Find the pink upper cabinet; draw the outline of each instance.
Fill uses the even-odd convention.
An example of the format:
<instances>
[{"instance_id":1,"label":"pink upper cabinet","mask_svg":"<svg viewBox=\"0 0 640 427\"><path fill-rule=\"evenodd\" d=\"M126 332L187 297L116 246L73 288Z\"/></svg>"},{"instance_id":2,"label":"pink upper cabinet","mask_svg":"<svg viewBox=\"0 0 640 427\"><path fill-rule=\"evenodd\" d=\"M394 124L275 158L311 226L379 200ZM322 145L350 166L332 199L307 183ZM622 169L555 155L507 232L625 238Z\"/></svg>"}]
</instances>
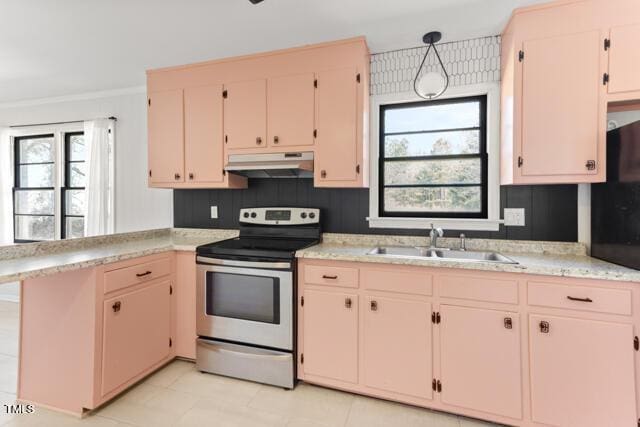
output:
<instances>
[{"instance_id":1,"label":"pink upper cabinet","mask_svg":"<svg viewBox=\"0 0 640 427\"><path fill-rule=\"evenodd\" d=\"M316 187L345 187L352 186L358 182L362 166L358 151L358 129L359 125L358 94L360 85L358 73L355 68L341 68L318 73L318 86L316 96L317 138L316 149L314 182Z\"/></svg>"},{"instance_id":2,"label":"pink upper cabinet","mask_svg":"<svg viewBox=\"0 0 640 427\"><path fill-rule=\"evenodd\" d=\"M222 122L223 118L222 103L222 85L217 85L206 87L185 89L184 93L185 113L185 170L187 182L204 182L219 183L223 181L223 137Z\"/></svg>"},{"instance_id":3,"label":"pink upper cabinet","mask_svg":"<svg viewBox=\"0 0 640 427\"><path fill-rule=\"evenodd\" d=\"M601 89L600 59L601 55L601 40L599 30L582 33L525 41L522 46L524 56L521 67L522 78L521 111L521 173L524 180L528 178L553 182L592 181L589 177L597 174L599 167L604 166L604 161L598 157L598 146L603 143L599 130L604 119L600 117L600 107L599 96Z\"/></svg>"},{"instance_id":4,"label":"pink upper cabinet","mask_svg":"<svg viewBox=\"0 0 640 427\"><path fill-rule=\"evenodd\" d=\"M309 73L271 78L267 80L267 120L268 142L272 150L276 150L280 147L307 146L314 144L314 73Z\"/></svg>"},{"instance_id":5,"label":"pink upper cabinet","mask_svg":"<svg viewBox=\"0 0 640 427\"><path fill-rule=\"evenodd\" d=\"M540 424L569 427L637 426L635 374L632 325L628 324L539 315L531 315L529 321L530 351L531 411L532 420Z\"/></svg>"},{"instance_id":6,"label":"pink upper cabinet","mask_svg":"<svg viewBox=\"0 0 640 427\"><path fill-rule=\"evenodd\" d=\"M266 82L263 78L257 80L229 83L224 85L225 96L224 101L224 123L225 143L227 149L260 148L267 146L266 123Z\"/></svg>"},{"instance_id":7,"label":"pink upper cabinet","mask_svg":"<svg viewBox=\"0 0 640 427\"><path fill-rule=\"evenodd\" d=\"M184 181L184 126L183 117L184 111L182 90L172 90L167 92L149 93L148 98L148 134L149 168L148 175L150 184L176 183Z\"/></svg>"},{"instance_id":8,"label":"pink upper cabinet","mask_svg":"<svg viewBox=\"0 0 640 427\"><path fill-rule=\"evenodd\" d=\"M615 27L610 30L609 65L609 72L610 80L608 86L608 93L616 93L636 91L640 91L640 24L630 25Z\"/></svg>"}]
</instances>

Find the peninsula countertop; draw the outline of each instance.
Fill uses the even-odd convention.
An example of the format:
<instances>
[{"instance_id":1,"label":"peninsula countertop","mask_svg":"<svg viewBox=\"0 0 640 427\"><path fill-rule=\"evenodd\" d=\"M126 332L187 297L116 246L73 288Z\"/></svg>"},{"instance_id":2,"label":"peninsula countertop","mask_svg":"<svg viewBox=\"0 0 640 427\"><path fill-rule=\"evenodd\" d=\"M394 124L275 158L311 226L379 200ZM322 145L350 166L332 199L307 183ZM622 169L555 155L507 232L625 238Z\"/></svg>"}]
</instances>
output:
<instances>
[{"instance_id":1,"label":"peninsula countertop","mask_svg":"<svg viewBox=\"0 0 640 427\"><path fill-rule=\"evenodd\" d=\"M168 251L195 251L196 246L237 236L238 230L161 229L154 230L78 239L16 245L0 248L0 283L10 282L72 270L100 265Z\"/></svg>"}]
</instances>

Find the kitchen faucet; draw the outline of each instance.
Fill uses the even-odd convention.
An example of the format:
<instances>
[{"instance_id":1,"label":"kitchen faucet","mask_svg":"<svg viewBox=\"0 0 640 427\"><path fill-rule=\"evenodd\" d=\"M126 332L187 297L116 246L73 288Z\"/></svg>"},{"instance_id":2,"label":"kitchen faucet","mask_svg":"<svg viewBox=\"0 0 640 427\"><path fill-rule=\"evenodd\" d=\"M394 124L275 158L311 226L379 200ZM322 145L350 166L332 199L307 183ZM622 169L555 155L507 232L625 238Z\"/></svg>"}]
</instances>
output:
<instances>
[{"instance_id":1,"label":"kitchen faucet","mask_svg":"<svg viewBox=\"0 0 640 427\"><path fill-rule=\"evenodd\" d=\"M431 229L429 233L430 241L430 248L432 249L436 249L437 247L437 238L439 237L443 237L443 229L441 228L435 228L433 223L431 223Z\"/></svg>"}]
</instances>

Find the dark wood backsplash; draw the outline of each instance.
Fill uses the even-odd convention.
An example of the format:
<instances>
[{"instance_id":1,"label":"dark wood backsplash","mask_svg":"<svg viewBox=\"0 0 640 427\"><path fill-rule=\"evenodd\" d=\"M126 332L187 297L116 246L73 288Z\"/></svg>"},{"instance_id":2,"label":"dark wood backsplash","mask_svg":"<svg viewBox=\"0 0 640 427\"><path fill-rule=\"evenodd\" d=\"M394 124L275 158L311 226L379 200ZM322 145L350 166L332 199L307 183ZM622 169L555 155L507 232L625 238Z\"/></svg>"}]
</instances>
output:
<instances>
[{"instance_id":1,"label":"dark wood backsplash","mask_svg":"<svg viewBox=\"0 0 640 427\"><path fill-rule=\"evenodd\" d=\"M174 190L174 226L190 228L219 228L232 229L238 227L238 210L243 207L270 206L312 207L321 209L323 231L337 233L416 235L425 234L427 230L412 230L369 228L366 219L369 215L369 189L332 189L314 188L311 179L251 179L247 190ZM577 185L541 185L537 186L501 186L501 208L525 208L525 227L501 227L497 232L469 231L463 232L469 237L523 240L577 241ZM210 219L210 206L218 206L218 219ZM460 231L446 230L445 235L450 238L459 235Z\"/></svg>"}]
</instances>

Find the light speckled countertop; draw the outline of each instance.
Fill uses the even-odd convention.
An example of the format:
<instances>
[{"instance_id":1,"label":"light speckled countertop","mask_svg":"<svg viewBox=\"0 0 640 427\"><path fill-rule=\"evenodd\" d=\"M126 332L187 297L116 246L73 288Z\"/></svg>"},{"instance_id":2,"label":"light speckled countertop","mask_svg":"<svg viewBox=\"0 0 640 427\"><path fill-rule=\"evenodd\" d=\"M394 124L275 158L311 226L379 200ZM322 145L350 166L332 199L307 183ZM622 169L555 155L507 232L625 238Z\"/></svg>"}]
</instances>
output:
<instances>
[{"instance_id":1,"label":"light speckled countertop","mask_svg":"<svg viewBox=\"0 0 640 427\"><path fill-rule=\"evenodd\" d=\"M184 251L194 251L198 245L238 236L237 230L215 230L163 229L90 238L14 245L0 248L0 283L10 282L82 268L90 267L173 250Z\"/></svg>"},{"instance_id":2,"label":"light speckled countertop","mask_svg":"<svg viewBox=\"0 0 640 427\"><path fill-rule=\"evenodd\" d=\"M575 243L512 241L485 239L467 239L467 250L488 250L497 251L517 261L516 265L484 262L470 262L384 255L366 255L375 246L429 246L427 237L335 234L324 233L323 243L298 252L297 256L301 258L408 265L547 275L606 280L640 282L640 272L588 257L584 245ZM199 245L238 236L238 230L194 229L162 229L79 239L34 243L0 247L0 283L15 281L82 268L95 266L172 250L193 251ZM438 245L457 248L458 239L441 238Z\"/></svg>"},{"instance_id":3,"label":"light speckled countertop","mask_svg":"<svg viewBox=\"0 0 640 427\"><path fill-rule=\"evenodd\" d=\"M502 272L534 274L593 279L634 282L640 283L640 271L623 267L587 256L583 245L573 243L510 241L475 239L468 239L467 246L468 250L490 250L497 251L518 262L518 264L506 264L486 262L469 262L428 258L385 255L367 255L375 246L428 246L428 239L408 237L367 236L325 235L323 243L297 252L297 258L408 265L431 267L465 269ZM441 239L442 246L455 248L458 239Z\"/></svg>"}]
</instances>

